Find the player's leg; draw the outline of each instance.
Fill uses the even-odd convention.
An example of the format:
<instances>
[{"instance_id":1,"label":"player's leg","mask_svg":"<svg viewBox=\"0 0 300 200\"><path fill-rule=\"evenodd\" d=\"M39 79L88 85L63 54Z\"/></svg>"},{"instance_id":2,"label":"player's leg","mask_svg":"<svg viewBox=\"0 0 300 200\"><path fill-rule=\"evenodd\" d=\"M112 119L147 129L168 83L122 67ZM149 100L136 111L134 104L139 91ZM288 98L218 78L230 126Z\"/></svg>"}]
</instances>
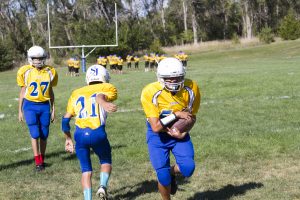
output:
<instances>
[{"instance_id":1,"label":"player's leg","mask_svg":"<svg viewBox=\"0 0 300 200\"><path fill-rule=\"evenodd\" d=\"M92 147L97 156L98 156L100 165L100 178L99 187L97 192L96 195L102 199L106 200L108 195L107 192L109 178L112 170L112 164L111 147L109 142L107 138L107 135L105 131L105 128L106 127L102 126L97 129L93 131L91 135L92 139L91 138L92 143Z\"/></svg>"},{"instance_id":2,"label":"player's leg","mask_svg":"<svg viewBox=\"0 0 300 200\"><path fill-rule=\"evenodd\" d=\"M50 109L50 103L40 104L40 109L41 113L39 115L39 119L40 137L39 145L40 147L40 151L39 153L40 159L44 167L44 162L46 149L47 145L47 140L49 133L49 129L51 116Z\"/></svg>"},{"instance_id":3,"label":"player's leg","mask_svg":"<svg viewBox=\"0 0 300 200\"><path fill-rule=\"evenodd\" d=\"M90 156L90 143L91 137L90 139L90 134L85 134L87 133L86 131L82 129L76 128L75 135L74 133L74 138L76 142L75 148L76 150L76 155L79 160L82 174L81 183L83 189L84 199L85 200L91 200L92 198L92 184L91 180L92 174L92 166Z\"/></svg>"},{"instance_id":4,"label":"player's leg","mask_svg":"<svg viewBox=\"0 0 300 200\"><path fill-rule=\"evenodd\" d=\"M183 139L184 140L179 140L174 147L172 151L176 160L176 164L174 167L174 172L176 173L180 172L184 177L188 177L192 176L193 173L195 168L194 154L194 150L193 145L191 141L189 134L188 136Z\"/></svg>"},{"instance_id":5,"label":"player's leg","mask_svg":"<svg viewBox=\"0 0 300 200\"><path fill-rule=\"evenodd\" d=\"M31 138L31 143L34 156L35 163L36 167L36 171L41 171L42 169L42 163L40 159L39 152L39 146L38 141L40 137L40 132L38 116L38 109L36 103L29 101L25 99L23 103L23 108L24 116L26 123L28 127Z\"/></svg>"},{"instance_id":6,"label":"player's leg","mask_svg":"<svg viewBox=\"0 0 300 200\"><path fill-rule=\"evenodd\" d=\"M158 188L163 200L169 200L170 198L171 186L170 188L171 183L170 162L169 154L170 148L170 143L166 142L168 139L167 135L164 136L160 134L152 133L148 131L147 136L147 138L148 150L151 163L156 172L158 181Z\"/></svg>"}]
</instances>

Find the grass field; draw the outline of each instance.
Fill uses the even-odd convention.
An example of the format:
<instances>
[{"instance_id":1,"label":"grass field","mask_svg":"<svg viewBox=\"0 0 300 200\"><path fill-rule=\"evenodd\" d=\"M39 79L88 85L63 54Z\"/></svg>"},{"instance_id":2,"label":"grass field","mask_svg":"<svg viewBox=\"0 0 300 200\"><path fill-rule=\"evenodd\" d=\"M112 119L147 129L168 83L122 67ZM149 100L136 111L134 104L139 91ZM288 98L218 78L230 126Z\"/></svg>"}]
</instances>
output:
<instances>
[{"instance_id":1,"label":"grass field","mask_svg":"<svg viewBox=\"0 0 300 200\"><path fill-rule=\"evenodd\" d=\"M196 171L190 179L179 179L179 190L173 199L177 200L252 199L300 199L300 60L300 40L246 48L195 53L190 58L187 77L197 80L201 89L202 98L200 111L197 116L198 120L191 133L195 149ZM35 173L29 135L26 125L17 121L18 104L17 100L19 91L15 81L16 71L0 72L0 199L39 199L64 200L83 199L80 183L81 174L76 156L70 156L64 152L64 139L60 127L60 120L65 110L68 98L72 90L84 85L84 76L72 77L65 76L66 68L59 68L59 85L54 89L56 96L56 122L51 126L46 159L47 167L43 173ZM128 71L124 75L112 75L112 82L118 87L119 99L115 102L119 107L119 112L111 114L108 119L107 129L113 152L113 173L110 180L109 192L112 199L127 199L160 199L156 184L156 177L149 162L145 140L145 118L139 101L142 88L148 83L156 79L155 74L138 71ZM93 187L97 188L99 176L97 172L93 177ZM92 156L94 170L98 169L96 155Z\"/></svg>"}]
</instances>

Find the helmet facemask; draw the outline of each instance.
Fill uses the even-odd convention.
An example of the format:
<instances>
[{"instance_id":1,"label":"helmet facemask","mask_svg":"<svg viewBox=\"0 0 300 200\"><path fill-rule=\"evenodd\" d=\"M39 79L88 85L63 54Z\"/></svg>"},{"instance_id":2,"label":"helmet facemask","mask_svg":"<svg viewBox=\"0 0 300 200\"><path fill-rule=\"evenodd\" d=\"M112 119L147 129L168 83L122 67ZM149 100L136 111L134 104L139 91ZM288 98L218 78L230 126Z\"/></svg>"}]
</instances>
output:
<instances>
[{"instance_id":1,"label":"helmet facemask","mask_svg":"<svg viewBox=\"0 0 300 200\"><path fill-rule=\"evenodd\" d=\"M173 93L175 93L179 91L183 88L184 84L185 70L182 64L178 59L169 57L171 58L166 58L159 62L158 65L157 72L157 76L158 80L165 89Z\"/></svg>"},{"instance_id":2,"label":"helmet facemask","mask_svg":"<svg viewBox=\"0 0 300 200\"><path fill-rule=\"evenodd\" d=\"M33 58L28 58L30 64L35 67L38 68L42 68L45 64L45 62L46 58L44 57L35 58L31 57Z\"/></svg>"},{"instance_id":3,"label":"helmet facemask","mask_svg":"<svg viewBox=\"0 0 300 200\"><path fill-rule=\"evenodd\" d=\"M47 55L45 51L42 47L38 46L34 46L30 48L27 53L28 61L30 64L31 65L37 68L42 68L45 64L46 59Z\"/></svg>"},{"instance_id":4,"label":"helmet facemask","mask_svg":"<svg viewBox=\"0 0 300 200\"><path fill-rule=\"evenodd\" d=\"M177 92L181 90L183 88L184 84L184 76L178 76L174 77L161 77L160 79L160 83L162 84L165 89L171 92Z\"/></svg>"}]
</instances>

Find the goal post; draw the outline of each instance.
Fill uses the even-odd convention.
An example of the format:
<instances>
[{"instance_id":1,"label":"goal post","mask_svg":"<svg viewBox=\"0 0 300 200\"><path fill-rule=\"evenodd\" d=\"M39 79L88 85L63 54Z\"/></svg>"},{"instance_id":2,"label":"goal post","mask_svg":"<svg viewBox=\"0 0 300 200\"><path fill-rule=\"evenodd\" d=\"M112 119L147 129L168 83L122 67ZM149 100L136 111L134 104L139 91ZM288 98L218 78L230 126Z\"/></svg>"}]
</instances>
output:
<instances>
[{"instance_id":1,"label":"goal post","mask_svg":"<svg viewBox=\"0 0 300 200\"><path fill-rule=\"evenodd\" d=\"M86 72L86 59L89 54L93 52L96 48L101 47L117 47L118 45L118 20L117 9L117 5L116 3L114 4L115 10L115 15L114 19L115 25L115 44L104 44L86 45L85 44L66 46L60 45L56 46L52 46L51 43L51 28L50 23L51 25L50 19L49 8L50 10L49 2L47 2L47 16L48 24L47 22L48 28L48 39L49 49L55 49L74 48L81 48L82 53L81 56L81 62L82 72ZM84 50L86 48L94 48L86 54Z\"/></svg>"}]
</instances>

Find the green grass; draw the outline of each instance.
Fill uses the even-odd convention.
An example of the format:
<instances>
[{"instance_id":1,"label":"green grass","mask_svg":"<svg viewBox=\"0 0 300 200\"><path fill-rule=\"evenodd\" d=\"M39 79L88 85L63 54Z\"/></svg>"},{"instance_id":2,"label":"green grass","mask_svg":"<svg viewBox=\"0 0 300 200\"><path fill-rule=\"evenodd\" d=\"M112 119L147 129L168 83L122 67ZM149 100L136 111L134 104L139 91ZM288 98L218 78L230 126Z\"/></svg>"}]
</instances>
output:
<instances>
[{"instance_id":1,"label":"green grass","mask_svg":"<svg viewBox=\"0 0 300 200\"><path fill-rule=\"evenodd\" d=\"M299 110L300 100L300 40L248 48L199 53L190 56L187 77L197 80L201 89L202 98L200 111L197 116L198 120L191 133L195 149L196 171L190 179L180 179L179 191L172 199L189 199L300 199L300 121L300 114ZM68 98L72 90L85 85L83 73L80 77L65 77L66 68L58 68L59 82L58 87L54 89L56 97L56 122L51 125L46 161L49 165L43 173L35 174L29 135L26 125L18 122L17 117L18 103L14 98L18 98L19 90L16 84L16 70L0 73L0 113L5 115L0 121L0 199L51 199L56 200L83 199L80 183L81 175L77 158L64 153L64 139L60 127L60 120L65 111ZM127 71L124 75L112 75L111 82L117 86L120 95L116 102L120 112L111 114L108 119L107 130L113 153L113 173L110 180L109 193L113 199L160 199L156 184L156 177L149 161L145 139L145 118L139 101L142 88L156 79L155 74L138 71ZM97 187L99 176L97 170L97 157L92 155L93 166L97 173L93 176L93 187Z\"/></svg>"}]
</instances>

